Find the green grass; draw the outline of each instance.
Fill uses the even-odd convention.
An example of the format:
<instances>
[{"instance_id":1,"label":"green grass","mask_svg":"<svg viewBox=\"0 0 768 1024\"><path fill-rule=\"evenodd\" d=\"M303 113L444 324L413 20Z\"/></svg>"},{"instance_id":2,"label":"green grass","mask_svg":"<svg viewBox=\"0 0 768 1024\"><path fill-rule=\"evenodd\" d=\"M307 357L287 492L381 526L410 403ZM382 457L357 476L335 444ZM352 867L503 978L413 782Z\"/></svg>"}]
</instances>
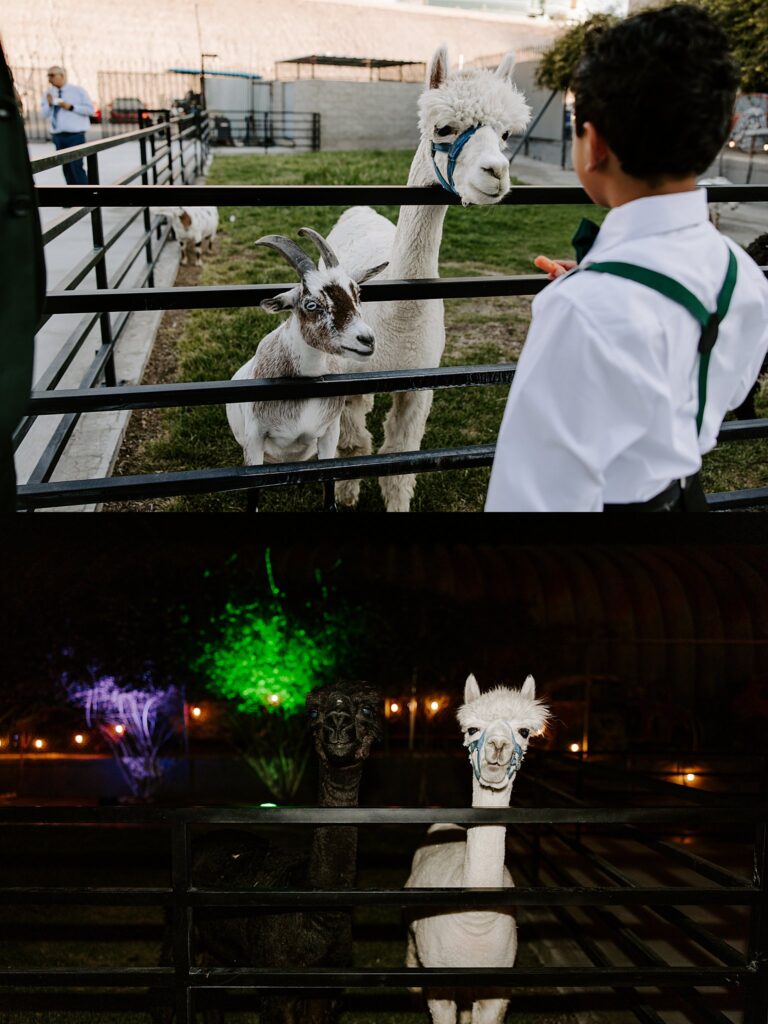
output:
<instances>
[{"instance_id":1,"label":"green grass","mask_svg":"<svg viewBox=\"0 0 768 1024\"><path fill-rule=\"evenodd\" d=\"M536 272L531 260L539 253L565 257L571 253L570 240L582 215L601 222L605 211L594 207L498 206L448 209L439 261L441 276ZM248 284L290 280L290 273L281 257L252 243L261 235L274 232L293 236L305 224L326 235L342 212L340 208L222 208L218 252L206 261L201 281L204 285ZM400 184L406 182L411 152L340 152L289 156L215 157L209 184ZM276 326L276 318L257 309L192 310L178 348L179 381L228 379L253 353L256 342ZM160 436L144 444L130 472L159 472L242 465L242 454L228 427L223 406L164 410ZM530 318L530 299L510 297L485 300L451 300L446 302L447 342L443 365L512 361L518 356ZM422 447L431 448L492 443L496 438L508 391L506 387L437 391ZM419 478L412 507L414 511L480 511L483 506L489 473L488 469L424 474ZM764 442L725 446L705 460L704 482L709 491L768 484ZM263 511L319 510L322 503L321 487L311 486L262 492L260 507ZM245 499L240 493L172 499L155 503L171 511L235 511L244 509ZM376 446L383 440L382 424L392 399L379 395L369 422ZM363 511L384 510L376 480L363 482L359 508ZM380 213L396 221L397 207L377 207ZM762 415L768 414L768 400L762 399Z\"/></svg>"}]
</instances>

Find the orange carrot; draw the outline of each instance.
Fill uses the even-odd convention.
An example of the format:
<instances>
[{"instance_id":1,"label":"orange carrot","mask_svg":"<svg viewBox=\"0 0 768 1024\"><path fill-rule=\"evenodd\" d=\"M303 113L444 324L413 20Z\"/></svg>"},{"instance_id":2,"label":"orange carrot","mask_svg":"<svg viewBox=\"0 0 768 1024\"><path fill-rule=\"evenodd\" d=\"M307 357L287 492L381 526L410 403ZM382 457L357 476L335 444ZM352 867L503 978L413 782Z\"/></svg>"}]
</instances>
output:
<instances>
[{"instance_id":1,"label":"orange carrot","mask_svg":"<svg viewBox=\"0 0 768 1024\"><path fill-rule=\"evenodd\" d=\"M562 269L559 265L544 255L538 255L533 262L537 267L547 273L556 273Z\"/></svg>"}]
</instances>

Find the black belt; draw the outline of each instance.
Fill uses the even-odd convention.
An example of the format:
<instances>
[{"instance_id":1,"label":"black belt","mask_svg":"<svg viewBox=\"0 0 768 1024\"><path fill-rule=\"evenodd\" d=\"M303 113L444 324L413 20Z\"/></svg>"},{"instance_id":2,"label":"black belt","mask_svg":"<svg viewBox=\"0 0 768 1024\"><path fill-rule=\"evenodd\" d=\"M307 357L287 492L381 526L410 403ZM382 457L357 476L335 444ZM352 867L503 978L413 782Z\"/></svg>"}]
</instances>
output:
<instances>
[{"instance_id":1,"label":"black belt","mask_svg":"<svg viewBox=\"0 0 768 1024\"><path fill-rule=\"evenodd\" d=\"M603 505L603 512L681 512L686 511L683 507L683 488L678 480L673 480L671 484L646 502L629 502L618 505ZM689 477L686 481L686 489L689 482L694 477Z\"/></svg>"}]
</instances>

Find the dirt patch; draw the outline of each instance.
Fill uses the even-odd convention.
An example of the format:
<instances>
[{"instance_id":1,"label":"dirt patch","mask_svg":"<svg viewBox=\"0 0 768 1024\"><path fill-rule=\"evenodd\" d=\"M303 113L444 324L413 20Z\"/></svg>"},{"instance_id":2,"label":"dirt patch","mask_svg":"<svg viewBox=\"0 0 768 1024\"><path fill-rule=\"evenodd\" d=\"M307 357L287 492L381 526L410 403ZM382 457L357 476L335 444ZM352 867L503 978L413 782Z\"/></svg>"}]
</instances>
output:
<instances>
[{"instance_id":1,"label":"dirt patch","mask_svg":"<svg viewBox=\"0 0 768 1024\"><path fill-rule=\"evenodd\" d=\"M472 358L473 351L492 346L499 351L498 358L504 361L517 361L530 324L531 314L531 296L502 296L479 299L450 300L446 302L446 358L470 362L477 361Z\"/></svg>"},{"instance_id":2,"label":"dirt patch","mask_svg":"<svg viewBox=\"0 0 768 1024\"><path fill-rule=\"evenodd\" d=\"M137 409L132 413L113 473L114 477L146 473L146 445L152 441L164 437L163 410L153 409ZM167 310L162 318L141 383L146 384L160 384L177 382L178 377L177 343L184 331L189 314L189 310ZM104 503L103 511L113 512L130 511L158 511L166 509L170 499L144 499L128 502ZM181 287L197 286L200 282L201 268L189 265L179 267L174 285Z\"/></svg>"}]
</instances>

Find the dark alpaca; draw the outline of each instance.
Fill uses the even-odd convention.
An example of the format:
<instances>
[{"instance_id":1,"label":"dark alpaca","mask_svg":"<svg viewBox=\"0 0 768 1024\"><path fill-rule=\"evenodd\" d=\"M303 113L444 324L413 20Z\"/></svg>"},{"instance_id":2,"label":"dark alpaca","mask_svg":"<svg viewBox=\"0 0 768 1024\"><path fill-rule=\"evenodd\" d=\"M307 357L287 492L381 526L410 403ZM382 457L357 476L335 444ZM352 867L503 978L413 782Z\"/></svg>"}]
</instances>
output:
<instances>
[{"instance_id":1,"label":"dark alpaca","mask_svg":"<svg viewBox=\"0 0 768 1024\"><path fill-rule=\"evenodd\" d=\"M352 963L351 912L320 908L310 911L263 912L257 909L238 911L212 909L196 913L193 934L193 956L198 966L248 966L261 968L342 967ZM229 830L207 834L193 846L192 885L207 888L277 889L282 888L341 889L353 887L356 873L357 830L354 826L316 826L308 858L284 850L249 832ZM305 705L319 761L319 807L357 807L362 770L374 741L381 739L381 695L375 688L364 682L341 682L312 690ZM261 1024L332 1024L338 1014L338 994L299 992L257 996ZM223 1012L210 1010L205 1015L206 1024L222 1024ZM167 932L162 962L172 963L170 938Z\"/></svg>"},{"instance_id":2,"label":"dark alpaca","mask_svg":"<svg viewBox=\"0 0 768 1024\"><path fill-rule=\"evenodd\" d=\"M738 420L745 420L758 418L755 406L755 396L759 388L760 384L759 377L752 386L743 402L732 411ZM768 233L764 233L753 240L745 249L748 255L752 257L759 266L764 267L768 266ZM763 362L760 373L762 375L768 371L768 355Z\"/></svg>"}]
</instances>

